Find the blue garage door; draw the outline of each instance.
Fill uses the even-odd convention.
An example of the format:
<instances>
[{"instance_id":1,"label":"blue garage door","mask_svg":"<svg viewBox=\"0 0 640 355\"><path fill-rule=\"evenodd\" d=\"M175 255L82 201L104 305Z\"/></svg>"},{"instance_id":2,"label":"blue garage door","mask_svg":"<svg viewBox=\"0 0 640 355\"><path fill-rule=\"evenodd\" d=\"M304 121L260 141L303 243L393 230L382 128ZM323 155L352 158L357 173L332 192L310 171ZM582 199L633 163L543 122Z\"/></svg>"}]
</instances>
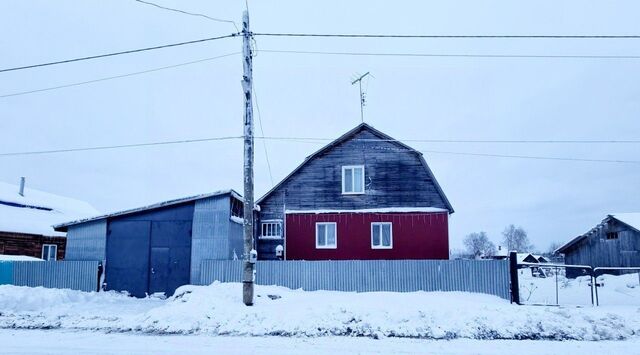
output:
<instances>
[{"instance_id":1,"label":"blue garage door","mask_svg":"<svg viewBox=\"0 0 640 355\"><path fill-rule=\"evenodd\" d=\"M107 257L105 278L107 290L126 291L137 297L145 297L148 291L149 275L149 258L151 221L114 221L109 224L107 242Z\"/></svg>"},{"instance_id":2,"label":"blue garage door","mask_svg":"<svg viewBox=\"0 0 640 355\"><path fill-rule=\"evenodd\" d=\"M163 221L159 222L152 222L151 229L151 256L150 260L151 268L150 272L149 293L163 292L168 295L172 295L176 289L181 286L189 283L190 273L191 233L191 222L185 221Z\"/></svg>"},{"instance_id":3,"label":"blue garage door","mask_svg":"<svg viewBox=\"0 0 640 355\"><path fill-rule=\"evenodd\" d=\"M137 297L144 297L148 294L161 292L171 296L178 287L189 283L190 273L191 238L191 221L144 221L114 220L109 223L107 247L106 280L108 290L126 291Z\"/></svg>"}]
</instances>

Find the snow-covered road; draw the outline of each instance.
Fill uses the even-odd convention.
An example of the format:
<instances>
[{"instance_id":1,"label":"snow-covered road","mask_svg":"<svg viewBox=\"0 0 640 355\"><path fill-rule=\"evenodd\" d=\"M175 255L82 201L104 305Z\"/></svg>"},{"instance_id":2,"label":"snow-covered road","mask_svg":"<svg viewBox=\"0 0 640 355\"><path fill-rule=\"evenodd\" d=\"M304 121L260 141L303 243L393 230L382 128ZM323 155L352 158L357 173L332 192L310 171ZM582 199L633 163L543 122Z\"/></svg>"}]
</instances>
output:
<instances>
[{"instance_id":1,"label":"snow-covered road","mask_svg":"<svg viewBox=\"0 0 640 355\"><path fill-rule=\"evenodd\" d=\"M461 339L446 341L411 339L385 338L378 340L368 338L342 337L301 338L295 337L244 337L193 335L167 335L163 336L126 333L75 332L56 330L0 330L1 353L6 355L13 354L172 354L180 353L199 354L266 354L397 354L504 354L533 355L583 353L640 354L640 340L587 342L583 341L543 341L479 340Z\"/></svg>"}]
</instances>

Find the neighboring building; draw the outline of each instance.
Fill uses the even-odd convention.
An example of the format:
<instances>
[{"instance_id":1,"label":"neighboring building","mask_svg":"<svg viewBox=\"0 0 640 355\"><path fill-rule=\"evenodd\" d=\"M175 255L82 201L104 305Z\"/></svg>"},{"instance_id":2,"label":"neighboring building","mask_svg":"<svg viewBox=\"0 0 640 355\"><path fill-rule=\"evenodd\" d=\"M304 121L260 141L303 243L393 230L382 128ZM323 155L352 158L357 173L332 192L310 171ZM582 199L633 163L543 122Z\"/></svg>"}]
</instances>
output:
<instances>
[{"instance_id":1,"label":"neighboring building","mask_svg":"<svg viewBox=\"0 0 640 355\"><path fill-rule=\"evenodd\" d=\"M257 201L259 212L257 249L259 259L316 260L413 259L449 259L448 233L448 215L454 211L421 153L362 122L350 131L308 157L282 181Z\"/></svg>"},{"instance_id":2,"label":"neighboring building","mask_svg":"<svg viewBox=\"0 0 640 355\"><path fill-rule=\"evenodd\" d=\"M0 182L0 255L25 256L47 260L62 260L65 256L65 248L66 242L65 233L53 231L52 225L66 220L80 218L99 213L87 203L24 187L25 183L23 178L20 185L16 185ZM30 260L27 258L4 258L14 260Z\"/></svg>"},{"instance_id":3,"label":"neighboring building","mask_svg":"<svg viewBox=\"0 0 640 355\"><path fill-rule=\"evenodd\" d=\"M593 267L640 267L640 213L609 214L604 220L589 231L573 239L557 249L556 253L564 254L566 264L575 265L585 265ZM576 276L580 274L580 270L568 269L567 275Z\"/></svg>"},{"instance_id":4,"label":"neighboring building","mask_svg":"<svg viewBox=\"0 0 640 355\"><path fill-rule=\"evenodd\" d=\"M243 247L242 240L242 198L234 191L229 190L168 201L147 206L56 225L55 230L67 233L67 260L94 260L103 262L106 290L127 291L136 298L159 292L170 295L181 285L199 283L202 260L211 259L229 259L242 258Z\"/></svg>"}]
</instances>

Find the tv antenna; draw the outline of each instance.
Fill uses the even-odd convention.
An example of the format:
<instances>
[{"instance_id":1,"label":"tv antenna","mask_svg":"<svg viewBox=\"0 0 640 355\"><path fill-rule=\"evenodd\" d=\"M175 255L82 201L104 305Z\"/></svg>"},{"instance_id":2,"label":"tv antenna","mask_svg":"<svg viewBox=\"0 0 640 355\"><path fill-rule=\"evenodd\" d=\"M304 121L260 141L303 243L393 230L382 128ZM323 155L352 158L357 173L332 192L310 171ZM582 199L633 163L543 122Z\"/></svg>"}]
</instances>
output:
<instances>
[{"instance_id":1,"label":"tv antenna","mask_svg":"<svg viewBox=\"0 0 640 355\"><path fill-rule=\"evenodd\" d=\"M361 122L364 122L364 107L366 104L366 92L363 92L362 85L362 80L367 76L374 76L369 73L371 72L366 72L366 73L358 77L354 80L352 81L352 85L359 84L360 97L361 115Z\"/></svg>"}]
</instances>

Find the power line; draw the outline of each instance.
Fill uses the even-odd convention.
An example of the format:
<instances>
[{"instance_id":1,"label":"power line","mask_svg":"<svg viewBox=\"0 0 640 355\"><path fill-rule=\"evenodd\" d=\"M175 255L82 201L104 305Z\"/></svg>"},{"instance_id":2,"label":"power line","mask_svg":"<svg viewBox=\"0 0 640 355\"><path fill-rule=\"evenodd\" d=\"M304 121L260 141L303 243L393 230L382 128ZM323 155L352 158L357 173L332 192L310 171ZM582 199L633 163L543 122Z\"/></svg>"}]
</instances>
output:
<instances>
[{"instance_id":1,"label":"power line","mask_svg":"<svg viewBox=\"0 0 640 355\"><path fill-rule=\"evenodd\" d=\"M10 68L0 69L0 73L41 67L62 64L108 57L126 54L129 54L147 51L187 45L217 40L227 38L234 37L238 35L237 33L227 35L207 38L189 41L170 44L123 51L104 54L90 56L64 60L30 65Z\"/></svg>"},{"instance_id":2,"label":"power line","mask_svg":"<svg viewBox=\"0 0 640 355\"><path fill-rule=\"evenodd\" d=\"M38 155L59 153L104 150L130 148L178 144L192 143L214 141L221 141L239 139L243 139L243 136L228 136L224 137L215 137L196 139L169 141L130 144L76 148L18 152L0 153L0 157ZM564 157L537 156L523 155L516 155L498 154L463 152L459 152L432 150L418 150L420 153L426 153L473 156L506 158L544 160L585 162L608 163L635 164L640 164L640 161L634 160L595 159ZM408 149L387 149L382 151L405 151ZM263 139L268 137L254 137L258 139ZM291 138L295 140L301 138ZM288 139L279 138L285 140L290 140Z\"/></svg>"},{"instance_id":3,"label":"power line","mask_svg":"<svg viewBox=\"0 0 640 355\"><path fill-rule=\"evenodd\" d=\"M259 125L262 136L264 136L263 124L262 123L260 109L259 107L258 100L255 88L252 81L253 96L255 100L257 113ZM263 140L263 146L265 154L269 174L272 187L275 186L274 182L267 148L266 144L266 140Z\"/></svg>"},{"instance_id":4,"label":"power line","mask_svg":"<svg viewBox=\"0 0 640 355\"><path fill-rule=\"evenodd\" d=\"M446 57L477 58L539 58L562 59L640 59L640 55L557 55L505 54L473 54L455 53L451 54L447 53L394 53L372 52L346 52L324 51L307 51L260 49L259 52L289 54L305 54L328 55L363 56L408 57Z\"/></svg>"},{"instance_id":5,"label":"power line","mask_svg":"<svg viewBox=\"0 0 640 355\"><path fill-rule=\"evenodd\" d=\"M188 12L183 10L172 8L167 7L154 3L141 0L134 0L134 1L161 9L180 13L188 15L200 17L208 19L213 21L227 23L231 23L235 28L237 32L240 32L235 22L231 20L221 19L208 16L208 15L197 13Z\"/></svg>"},{"instance_id":6,"label":"power line","mask_svg":"<svg viewBox=\"0 0 640 355\"><path fill-rule=\"evenodd\" d=\"M640 39L640 35L414 35L392 34L323 34L301 33L253 33L254 36L287 37L314 37L337 38L390 38L413 39Z\"/></svg>"},{"instance_id":7,"label":"power line","mask_svg":"<svg viewBox=\"0 0 640 355\"><path fill-rule=\"evenodd\" d=\"M542 160L570 161L583 162L615 163L634 164L640 164L640 161L630 160L621 160L599 159L586 159L580 158L558 157L540 156L518 155L490 154L481 153L459 152L444 151L426 150L420 150L420 152L426 153L445 154L454 155L475 156L488 157L511 158L525 159Z\"/></svg>"},{"instance_id":8,"label":"power line","mask_svg":"<svg viewBox=\"0 0 640 355\"><path fill-rule=\"evenodd\" d=\"M24 95L48 91L72 87L95 83L110 80L134 76L168 69L180 67L213 60L239 54L242 52L235 52L227 54L183 63L167 66L159 67L147 70L135 72L114 76L100 78L86 81L67 84L45 88L0 95L0 98L4 98Z\"/></svg>"},{"instance_id":9,"label":"power line","mask_svg":"<svg viewBox=\"0 0 640 355\"><path fill-rule=\"evenodd\" d=\"M20 152L0 153L0 157L15 156L22 156L37 155L74 152L91 151L116 149L142 147L166 145L202 142L231 140L236 139L242 139L242 136L228 136L224 137L216 137L197 139L180 140L156 142L127 144L119 145L99 146L76 148L72 148L51 150L29 151Z\"/></svg>"},{"instance_id":10,"label":"power line","mask_svg":"<svg viewBox=\"0 0 640 355\"><path fill-rule=\"evenodd\" d=\"M461 139L376 139L354 138L353 141L372 142L408 142L431 143L473 143L518 144L636 144L640 143L640 140L483 140ZM270 140L281 140L304 141L319 142L332 141L336 138L295 137L269 136L256 137L256 138Z\"/></svg>"}]
</instances>

